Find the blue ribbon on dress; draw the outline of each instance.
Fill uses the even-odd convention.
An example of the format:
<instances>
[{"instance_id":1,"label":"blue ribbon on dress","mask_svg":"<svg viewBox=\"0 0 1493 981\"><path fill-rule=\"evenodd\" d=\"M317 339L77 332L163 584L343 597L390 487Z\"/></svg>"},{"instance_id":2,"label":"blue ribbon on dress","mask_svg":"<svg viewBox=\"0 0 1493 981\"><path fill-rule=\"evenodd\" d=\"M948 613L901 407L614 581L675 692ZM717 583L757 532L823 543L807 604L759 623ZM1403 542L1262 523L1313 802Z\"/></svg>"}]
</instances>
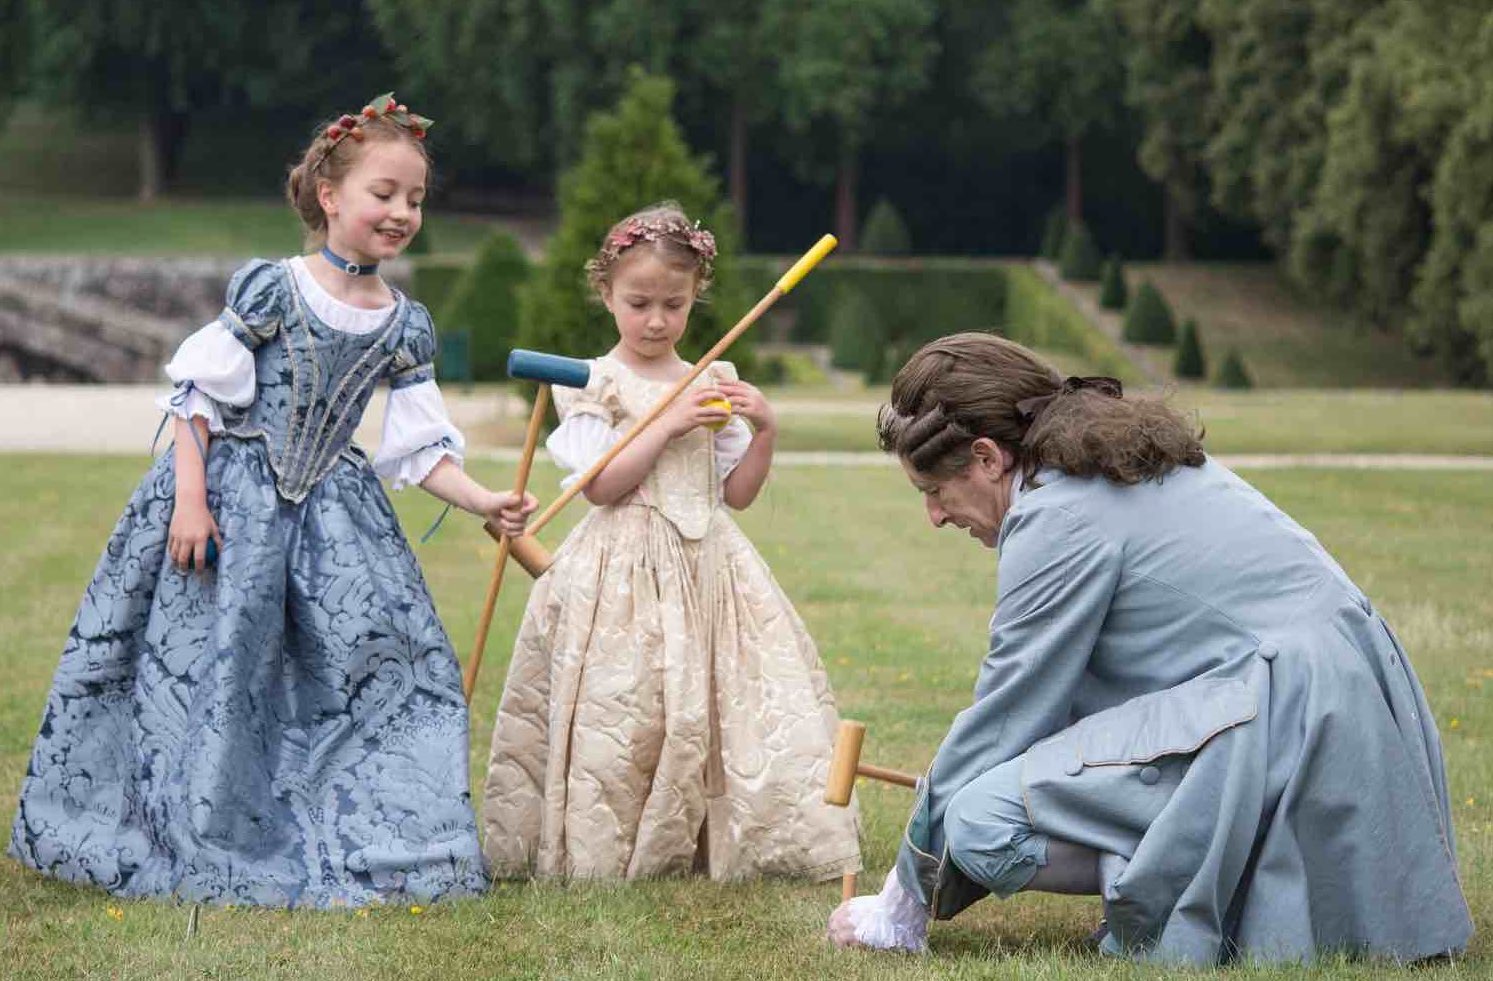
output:
<instances>
[{"instance_id":1,"label":"blue ribbon on dress","mask_svg":"<svg viewBox=\"0 0 1493 981\"><path fill-rule=\"evenodd\" d=\"M195 383L189 380L178 385L177 389L169 399L168 404L177 409L185 409L189 394L196 389ZM168 422L175 414L166 410L150 444L150 455L154 458L159 438ZM205 467L207 463L206 450L194 425L190 425L190 417L186 417L189 423L189 428Z\"/></svg>"},{"instance_id":2,"label":"blue ribbon on dress","mask_svg":"<svg viewBox=\"0 0 1493 981\"><path fill-rule=\"evenodd\" d=\"M452 505L448 503L435 521L425 533L419 538L419 543L423 545L433 536L442 524L452 508Z\"/></svg>"}]
</instances>

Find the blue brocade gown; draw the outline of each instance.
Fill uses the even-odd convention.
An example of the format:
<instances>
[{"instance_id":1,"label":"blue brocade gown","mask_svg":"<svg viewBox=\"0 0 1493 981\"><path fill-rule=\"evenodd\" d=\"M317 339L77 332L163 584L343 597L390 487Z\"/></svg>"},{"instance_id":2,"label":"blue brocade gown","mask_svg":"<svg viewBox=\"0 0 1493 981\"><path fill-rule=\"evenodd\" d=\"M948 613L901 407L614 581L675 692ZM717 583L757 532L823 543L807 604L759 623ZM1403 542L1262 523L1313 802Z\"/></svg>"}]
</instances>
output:
<instances>
[{"instance_id":1,"label":"blue brocade gown","mask_svg":"<svg viewBox=\"0 0 1493 981\"><path fill-rule=\"evenodd\" d=\"M224 410L226 431L208 448L208 502L225 542L214 575L178 572L165 554L175 486L172 453L163 454L138 486L108 542L68 637L20 795L9 852L31 868L68 881L95 883L121 896L172 896L215 903L323 907L479 893L486 885L469 793L467 716L455 656L385 492L351 437L376 382L386 379L396 388L430 379L435 336L423 307L400 296L385 327L367 336L335 331L311 314L284 265L255 260L234 276L221 322L255 354L256 396L249 408Z\"/></svg>"}]
</instances>

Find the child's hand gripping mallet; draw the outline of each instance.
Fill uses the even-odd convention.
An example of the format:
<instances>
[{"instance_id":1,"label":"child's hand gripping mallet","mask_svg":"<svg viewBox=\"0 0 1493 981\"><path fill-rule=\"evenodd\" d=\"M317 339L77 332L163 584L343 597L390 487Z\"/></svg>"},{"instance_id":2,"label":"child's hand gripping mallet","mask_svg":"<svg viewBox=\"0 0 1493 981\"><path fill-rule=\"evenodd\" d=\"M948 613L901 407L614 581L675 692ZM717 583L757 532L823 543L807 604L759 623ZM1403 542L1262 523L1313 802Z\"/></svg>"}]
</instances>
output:
<instances>
[{"instance_id":1,"label":"child's hand gripping mallet","mask_svg":"<svg viewBox=\"0 0 1493 981\"><path fill-rule=\"evenodd\" d=\"M786 294L838 244L834 235L825 235L788 270L765 296L695 364L694 368L654 405L647 415L622 436L616 444L584 473L528 526L525 535L513 541L512 553L522 566L536 578L548 568L550 557L535 536L566 504L583 491L596 476L682 393L708 366L721 357L725 350L779 299ZM496 530L489 527L488 532L497 538Z\"/></svg>"},{"instance_id":2,"label":"child's hand gripping mallet","mask_svg":"<svg viewBox=\"0 0 1493 981\"><path fill-rule=\"evenodd\" d=\"M918 779L916 775L859 762L866 729L865 723L842 719L836 732L824 802L836 806L848 806L854 782L858 775L915 789ZM842 878L842 902L856 896L856 872L846 872Z\"/></svg>"},{"instance_id":3,"label":"child's hand gripping mallet","mask_svg":"<svg viewBox=\"0 0 1493 981\"><path fill-rule=\"evenodd\" d=\"M590 369L587 361L519 349L510 352L507 367L509 377L540 382L529 421L516 478L514 492L518 499L522 500L548 403L550 385L559 385L579 389L585 387L589 381ZM498 542L498 552L473 650L467 664L464 679L464 693L468 704L472 698L495 606L513 539L504 535L489 522L484 527Z\"/></svg>"}]
</instances>

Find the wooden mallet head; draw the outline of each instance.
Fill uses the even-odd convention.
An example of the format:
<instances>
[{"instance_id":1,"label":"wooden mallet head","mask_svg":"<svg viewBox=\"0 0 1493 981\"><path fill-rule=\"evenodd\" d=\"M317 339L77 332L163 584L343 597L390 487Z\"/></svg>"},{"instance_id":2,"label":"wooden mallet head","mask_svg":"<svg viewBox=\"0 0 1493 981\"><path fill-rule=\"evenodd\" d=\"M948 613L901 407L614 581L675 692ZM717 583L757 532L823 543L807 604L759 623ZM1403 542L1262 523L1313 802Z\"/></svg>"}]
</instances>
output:
<instances>
[{"instance_id":1,"label":"wooden mallet head","mask_svg":"<svg viewBox=\"0 0 1493 981\"><path fill-rule=\"evenodd\" d=\"M861 753L866 730L866 724L851 720L843 720L839 723L834 742L829 774L824 797L825 803L836 806L848 806L859 767Z\"/></svg>"},{"instance_id":2,"label":"wooden mallet head","mask_svg":"<svg viewBox=\"0 0 1493 981\"><path fill-rule=\"evenodd\" d=\"M510 354L507 363L507 371L510 378L526 380L578 389L584 389L589 382L590 364L585 360L522 349L513 349Z\"/></svg>"}]
</instances>

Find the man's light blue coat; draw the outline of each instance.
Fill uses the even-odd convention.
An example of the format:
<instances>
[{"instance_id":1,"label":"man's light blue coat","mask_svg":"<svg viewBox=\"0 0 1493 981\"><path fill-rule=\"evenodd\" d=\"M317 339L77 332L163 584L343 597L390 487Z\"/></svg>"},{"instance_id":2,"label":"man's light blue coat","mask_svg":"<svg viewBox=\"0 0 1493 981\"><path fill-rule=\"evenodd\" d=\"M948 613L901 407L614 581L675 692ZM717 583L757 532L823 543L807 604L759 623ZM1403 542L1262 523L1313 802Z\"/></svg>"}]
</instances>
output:
<instances>
[{"instance_id":1,"label":"man's light blue coat","mask_svg":"<svg viewBox=\"0 0 1493 981\"><path fill-rule=\"evenodd\" d=\"M1045 471L1019 496L1000 529L999 603L972 705L958 715L925 778L898 859L899 878L941 918L951 917L986 892L949 860L942 829L945 809L954 793L991 768L1024 754L1022 785L1030 819L1039 832L1118 856L1102 864L1110 950L1135 957L1211 964L1239 958L1302 959L1336 949L1411 959L1462 949L1473 931L1457 872L1444 765L1434 720L1414 671L1389 626L1312 536L1229 470L1211 461L1132 487Z\"/></svg>"}]
</instances>

